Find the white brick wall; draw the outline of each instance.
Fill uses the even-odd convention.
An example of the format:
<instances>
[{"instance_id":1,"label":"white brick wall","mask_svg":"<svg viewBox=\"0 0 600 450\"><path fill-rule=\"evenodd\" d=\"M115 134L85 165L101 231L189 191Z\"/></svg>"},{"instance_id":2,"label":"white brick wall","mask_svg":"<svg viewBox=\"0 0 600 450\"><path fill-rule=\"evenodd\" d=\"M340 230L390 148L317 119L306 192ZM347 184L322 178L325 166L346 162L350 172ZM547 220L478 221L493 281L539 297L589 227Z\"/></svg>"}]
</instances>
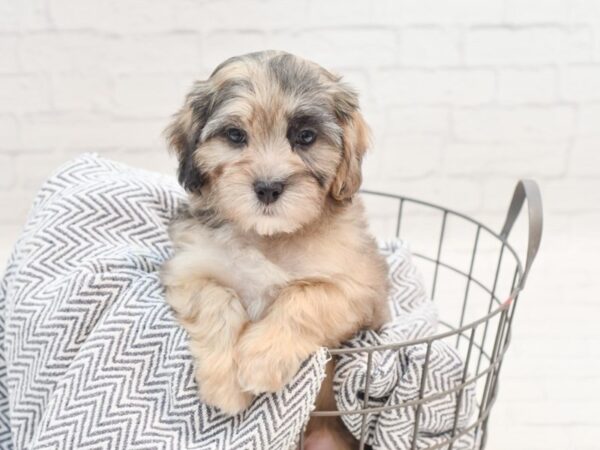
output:
<instances>
[{"instance_id":1,"label":"white brick wall","mask_svg":"<svg viewBox=\"0 0 600 450\"><path fill-rule=\"evenodd\" d=\"M505 204L493 204L487 194L516 176L535 176L543 183L576 185L580 177L599 189L597 146L600 142L600 14L597 1L536 0L442 1L404 0L381 2L240 0L221 2L110 0L99 1L41 0L26 2L4 0L0 14L0 128L3 137L0 148L12 173L0 185L29 199L47 171L79 151L92 150L154 167L161 166L166 159L160 132L194 78L206 76L212 67L230 55L263 48L282 48L304 55L344 74L362 91L364 110L374 129L376 148L367 167L366 183L401 188L402 179L424 186L421 196L443 202L453 201L450 189L426 188L437 183L487 185L481 200L464 202L468 212L503 209ZM564 200L548 199L548 211L560 210ZM13 214L4 220L18 225L24 218ZM38 156L44 163L26 165Z\"/></svg>"},{"instance_id":2,"label":"white brick wall","mask_svg":"<svg viewBox=\"0 0 600 450\"><path fill-rule=\"evenodd\" d=\"M92 151L142 167L171 173L175 164L166 152L161 132L194 78L204 78L217 63L232 55L267 48L285 49L312 59L343 74L361 91L365 114L374 131L375 148L365 164L365 185L448 204L497 225L517 177L538 178L544 192L548 227L540 262L532 279L530 303L524 302L514 344L522 346L505 370L500 403L492 421L491 449L598 449L600 423L597 414L598 353L570 352L570 347L553 345L566 337L591 349L600 347L596 321L585 319L600 313L597 277L590 272L599 267L592 257L600 248L600 0L233 0L227 1L155 0L0 0L0 238L4 256L38 186L57 165L82 151ZM564 365L566 380L552 373ZM562 308L574 307L568 323ZM533 380L527 369L540 366Z\"/></svg>"}]
</instances>

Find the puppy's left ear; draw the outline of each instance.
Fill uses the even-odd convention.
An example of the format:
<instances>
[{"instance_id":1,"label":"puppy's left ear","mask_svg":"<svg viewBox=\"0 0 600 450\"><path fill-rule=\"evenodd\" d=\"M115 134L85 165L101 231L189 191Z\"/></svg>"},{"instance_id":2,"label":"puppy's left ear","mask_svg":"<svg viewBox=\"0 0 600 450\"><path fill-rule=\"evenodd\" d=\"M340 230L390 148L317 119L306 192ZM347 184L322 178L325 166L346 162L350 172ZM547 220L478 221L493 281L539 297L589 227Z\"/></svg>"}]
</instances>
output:
<instances>
[{"instance_id":1,"label":"puppy's left ear","mask_svg":"<svg viewBox=\"0 0 600 450\"><path fill-rule=\"evenodd\" d=\"M333 198L339 201L346 201L350 200L360 187L362 180L362 174L361 169L363 157L370 144L370 130L358 108L358 103L356 95L352 90L346 90L337 98L336 109L336 113L339 119L342 123L343 135L342 139L343 149L342 159L338 167L331 189L331 194Z\"/></svg>"},{"instance_id":2,"label":"puppy's left ear","mask_svg":"<svg viewBox=\"0 0 600 450\"><path fill-rule=\"evenodd\" d=\"M175 114L171 123L164 132L171 149L176 153L179 162L178 175L179 182L188 192L199 192L204 182L204 175L195 163L194 156L199 140L202 129L207 119L211 97L209 83L205 81L200 81L195 83L193 90L187 95L184 106Z\"/></svg>"}]
</instances>

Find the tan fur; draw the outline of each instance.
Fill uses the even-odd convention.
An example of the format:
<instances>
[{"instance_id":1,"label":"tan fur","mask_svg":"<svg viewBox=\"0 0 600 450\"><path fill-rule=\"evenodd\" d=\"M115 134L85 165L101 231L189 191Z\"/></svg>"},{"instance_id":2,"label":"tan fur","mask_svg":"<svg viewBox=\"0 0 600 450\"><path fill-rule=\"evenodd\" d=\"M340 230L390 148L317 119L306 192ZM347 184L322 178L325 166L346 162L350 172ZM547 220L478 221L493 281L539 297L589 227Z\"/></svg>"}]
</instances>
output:
<instances>
[{"instance_id":1,"label":"tan fur","mask_svg":"<svg viewBox=\"0 0 600 450\"><path fill-rule=\"evenodd\" d=\"M368 129L357 109L356 96L335 77L314 64L286 54L267 52L234 59L219 67L209 80L197 86L167 132L180 160L180 180L190 192L189 210L172 224L171 235L176 252L161 270L168 301L190 338L190 350L196 362L196 378L202 400L232 414L245 409L255 394L279 391L296 374L302 361L322 346L335 347L362 328L378 328L387 318L387 267L367 229L363 207L355 194L361 183L360 165L368 144ZM319 114L317 140L308 148L300 148L290 139L291 119L299 110ZM318 433L308 440L317 448L324 442L351 443L338 418L310 424L309 429ZM285 189L279 200L267 206L258 203L252 187L255 180L285 180ZM231 145L222 135L214 132L225 124L232 124L244 130L249 138L243 147ZM317 407L334 408L330 382L325 383ZM278 79L267 66L280 57L282 74ZM243 88L231 90L231 79L244 79ZM203 111L201 101L219 103L214 109ZM219 89L228 89L234 94L219 100ZM311 79L300 90L304 77Z\"/></svg>"},{"instance_id":2,"label":"tan fur","mask_svg":"<svg viewBox=\"0 0 600 450\"><path fill-rule=\"evenodd\" d=\"M344 138L343 136L344 150L343 157L334 180L332 188L332 196L338 200L348 200L357 192L362 182L362 176L361 167L363 157L369 145L369 134L368 127L361 115L355 111L344 127Z\"/></svg>"}]
</instances>

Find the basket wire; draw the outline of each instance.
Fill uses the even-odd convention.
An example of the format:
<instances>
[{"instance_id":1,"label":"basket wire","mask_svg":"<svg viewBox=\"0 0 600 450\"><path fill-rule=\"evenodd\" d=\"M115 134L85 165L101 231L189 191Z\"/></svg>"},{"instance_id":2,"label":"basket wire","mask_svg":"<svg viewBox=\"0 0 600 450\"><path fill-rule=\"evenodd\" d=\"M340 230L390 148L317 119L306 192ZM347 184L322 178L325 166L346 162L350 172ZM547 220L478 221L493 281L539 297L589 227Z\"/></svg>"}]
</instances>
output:
<instances>
[{"instance_id":1,"label":"basket wire","mask_svg":"<svg viewBox=\"0 0 600 450\"><path fill-rule=\"evenodd\" d=\"M453 449L456 442L470 432L475 436L473 450L482 450L486 445L490 412L497 398L499 377L504 356L510 343L512 325L517 302L540 243L542 228L542 210L541 197L536 183L530 180L522 180L517 185L502 232L498 233L467 215L424 201L392 194L362 190L367 206L370 197L393 204L397 208L392 229L395 236L408 241L414 258L420 263L432 265L430 298L435 301L439 293L442 271L464 281L464 286L459 294L460 304L451 306L459 312L455 323L440 317L439 325L447 330L428 337L386 345L347 349L329 349L331 356L353 353L367 353L367 366L362 407L356 410L313 411L310 417L361 415L359 450L367 449L368 428L367 421L368 414L402 408L415 408L411 450ZM418 399L405 402L399 405L369 406L373 353L393 349L398 350L411 346L424 344L426 349L419 389ZM440 393L425 397L425 384L430 361L432 344L437 340L451 342L462 358L464 365L460 384ZM452 429L447 439L429 447L417 447L423 404L449 395L456 395ZM412 205L426 211L425 220L431 223L431 213L438 215L439 229L433 254L420 250L406 230L407 221L410 217L407 210ZM450 220L475 228L473 240L467 253L468 268L462 268L443 257L449 240L449 224ZM508 236L525 200L529 209L529 223L527 260L524 267L517 253L508 241ZM476 390L476 407L467 426L460 428L458 421L464 390L472 384ZM486 283L476 271L486 256L490 263L491 280ZM483 245L485 239L499 247L497 258ZM474 289L478 289L484 300L475 306ZM483 314L472 318L474 306L484 307ZM508 262L510 277L500 276ZM298 449L304 449L304 436L301 432ZM432 236L424 236L430 242ZM465 244L459 241L459 248Z\"/></svg>"}]
</instances>

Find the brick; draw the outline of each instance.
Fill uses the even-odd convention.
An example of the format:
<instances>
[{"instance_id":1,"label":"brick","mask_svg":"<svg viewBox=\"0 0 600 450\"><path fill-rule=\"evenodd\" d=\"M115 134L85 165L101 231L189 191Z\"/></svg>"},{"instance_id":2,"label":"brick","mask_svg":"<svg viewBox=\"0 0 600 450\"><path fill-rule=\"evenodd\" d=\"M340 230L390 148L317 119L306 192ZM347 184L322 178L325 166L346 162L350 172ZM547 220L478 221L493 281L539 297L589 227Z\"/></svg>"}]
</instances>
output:
<instances>
[{"instance_id":1,"label":"brick","mask_svg":"<svg viewBox=\"0 0 600 450\"><path fill-rule=\"evenodd\" d=\"M4 1L0 3L0 30L5 31L17 31L19 28L19 6L20 6L18 2Z\"/></svg>"},{"instance_id":2,"label":"brick","mask_svg":"<svg viewBox=\"0 0 600 450\"><path fill-rule=\"evenodd\" d=\"M594 176L600 178L600 139L594 138L580 138L573 141L569 164L569 173L574 175L587 176Z\"/></svg>"},{"instance_id":3,"label":"brick","mask_svg":"<svg viewBox=\"0 0 600 450\"><path fill-rule=\"evenodd\" d=\"M482 196L479 182L472 179L456 178L450 179L443 176L434 176L420 179L408 179L404 178L390 179L379 178L370 180L364 185L370 189L395 193L428 201L435 204L439 204L465 212L471 212L479 210L481 206ZM389 157L386 155L382 166L391 165L389 161ZM410 164L410 154L406 152L405 164Z\"/></svg>"},{"instance_id":4,"label":"brick","mask_svg":"<svg viewBox=\"0 0 600 450\"><path fill-rule=\"evenodd\" d=\"M551 63L578 62L587 62L593 59L593 37L590 30L576 28L571 30L555 27L545 27L509 28L491 27L489 28L476 28L468 31L465 40L465 56L467 64L504 64L531 65Z\"/></svg>"},{"instance_id":5,"label":"brick","mask_svg":"<svg viewBox=\"0 0 600 450\"><path fill-rule=\"evenodd\" d=\"M373 23L391 26L405 25L406 24L403 20L404 6L401 1L380 1L376 2L371 2L372 6L372 10L371 14Z\"/></svg>"},{"instance_id":6,"label":"brick","mask_svg":"<svg viewBox=\"0 0 600 450\"><path fill-rule=\"evenodd\" d=\"M4 190L0 191L0 222L4 225L23 225L26 215L30 208L34 197L34 192L21 190L10 189L6 191Z\"/></svg>"},{"instance_id":7,"label":"brick","mask_svg":"<svg viewBox=\"0 0 600 450\"><path fill-rule=\"evenodd\" d=\"M173 34L153 34L146 36L127 36L115 43L110 54L111 72L118 73L199 73L202 67L201 60L201 41L195 33L175 33Z\"/></svg>"},{"instance_id":8,"label":"brick","mask_svg":"<svg viewBox=\"0 0 600 450\"><path fill-rule=\"evenodd\" d=\"M389 107L386 122L386 133L391 135L398 134L433 134L444 135L448 134L450 129L449 114L449 109L444 107L439 107L433 106L429 107L425 106L419 106L415 107Z\"/></svg>"},{"instance_id":9,"label":"brick","mask_svg":"<svg viewBox=\"0 0 600 450\"><path fill-rule=\"evenodd\" d=\"M365 71L348 69L341 72L337 72L336 74L342 77L342 81L346 83L358 93L360 103L363 105L370 101L371 101L371 89L368 75ZM327 69L334 72L336 70Z\"/></svg>"},{"instance_id":10,"label":"brick","mask_svg":"<svg viewBox=\"0 0 600 450\"><path fill-rule=\"evenodd\" d=\"M185 96L191 87L194 79L190 76L178 76L166 74L152 75L138 74L136 75L126 75L118 77L115 82L115 114L122 116L132 115L138 117L164 117L172 114L180 108L183 103Z\"/></svg>"},{"instance_id":11,"label":"brick","mask_svg":"<svg viewBox=\"0 0 600 450\"><path fill-rule=\"evenodd\" d=\"M174 23L174 8L172 3L157 0L97 1L89 0L51 0L49 8L53 23L62 30L79 30L83 29L127 33L146 33L172 31Z\"/></svg>"},{"instance_id":12,"label":"brick","mask_svg":"<svg viewBox=\"0 0 600 450\"><path fill-rule=\"evenodd\" d=\"M224 31L210 33L203 44L202 61L205 67L212 69L225 60L230 57L265 49L267 43L265 34L261 32L253 32Z\"/></svg>"},{"instance_id":13,"label":"brick","mask_svg":"<svg viewBox=\"0 0 600 450\"><path fill-rule=\"evenodd\" d=\"M14 151L18 149L21 143L19 138L20 132L17 120L13 116L5 115L0 115L0 136L2 137L0 140L0 150L7 150Z\"/></svg>"},{"instance_id":14,"label":"brick","mask_svg":"<svg viewBox=\"0 0 600 450\"><path fill-rule=\"evenodd\" d=\"M575 423L600 426L600 419L593 415L589 411L582 407L582 402L568 401L562 401L560 408L551 408L552 402L519 402L519 408L516 409L516 415L515 420L520 423L532 425L552 425L560 427L571 423ZM552 444L552 440L547 440L546 444Z\"/></svg>"},{"instance_id":15,"label":"brick","mask_svg":"<svg viewBox=\"0 0 600 450\"><path fill-rule=\"evenodd\" d=\"M568 67L562 70L560 78L561 92L565 99L579 101L600 100L600 65L594 66Z\"/></svg>"},{"instance_id":16,"label":"brick","mask_svg":"<svg viewBox=\"0 0 600 450\"><path fill-rule=\"evenodd\" d=\"M372 103L362 102L360 108L362 114L370 129L373 138L375 139L381 137L385 135L385 125L384 123L385 113L382 109L377 107ZM375 142L375 147L377 147L377 142Z\"/></svg>"},{"instance_id":17,"label":"brick","mask_svg":"<svg viewBox=\"0 0 600 450\"><path fill-rule=\"evenodd\" d=\"M141 152L133 152L109 150L102 153L102 156L108 158L127 164L133 167L149 170L173 177L175 176L177 164L176 158L168 153L165 149L160 148L156 148Z\"/></svg>"},{"instance_id":18,"label":"brick","mask_svg":"<svg viewBox=\"0 0 600 450\"><path fill-rule=\"evenodd\" d=\"M90 0L82 0L78 1L72 0L48 0L50 15L54 24L61 30L66 30L73 29L77 30L88 29L102 29L105 23L111 19L111 9L115 3L107 1L98 2Z\"/></svg>"},{"instance_id":19,"label":"brick","mask_svg":"<svg viewBox=\"0 0 600 450\"><path fill-rule=\"evenodd\" d=\"M274 33L273 38L269 40L269 44L318 62L321 65L330 69L343 68L360 68L391 64L396 60L397 56L396 42L397 38L395 31L384 29L358 28L356 29L318 29L290 34Z\"/></svg>"},{"instance_id":20,"label":"brick","mask_svg":"<svg viewBox=\"0 0 600 450\"><path fill-rule=\"evenodd\" d=\"M545 209L550 213L574 213L583 212L600 211L600 179L596 178L584 178L575 177L566 179L548 180L544 183L544 197L551 200L546 202ZM600 366L599 371L600 376Z\"/></svg>"},{"instance_id":21,"label":"brick","mask_svg":"<svg viewBox=\"0 0 600 450\"><path fill-rule=\"evenodd\" d=\"M306 5L293 0L236 0L228 1L225 8L221 2L201 2L186 0L176 0L176 4L173 8L175 28L185 30L195 31L236 30L251 30L255 31L264 30L298 29L300 24L308 24Z\"/></svg>"},{"instance_id":22,"label":"brick","mask_svg":"<svg viewBox=\"0 0 600 450\"><path fill-rule=\"evenodd\" d=\"M34 75L5 75L0 77L0 112L47 111L50 107L50 98L47 83L43 77Z\"/></svg>"},{"instance_id":23,"label":"brick","mask_svg":"<svg viewBox=\"0 0 600 450\"><path fill-rule=\"evenodd\" d=\"M579 116L578 121L577 134L583 136L600 136L600 104L584 104L579 107Z\"/></svg>"},{"instance_id":24,"label":"brick","mask_svg":"<svg viewBox=\"0 0 600 450\"><path fill-rule=\"evenodd\" d=\"M565 428L572 442L577 443L577 450L595 450L598 446L598 425L589 421L582 421ZM593 405L589 405L590 402L579 402L579 407L592 416L594 411ZM597 401L593 403L597 405ZM597 388L593 390L597 391Z\"/></svg>"},{"instance_id":25,"label":"brick","mask_svg":"<svg viewBox=\"0 0 600 450\"><path fill-rule=\"evenodd\" d=\"M389 69L379 72L374 75L373 87L376 98L383 104L407 105L414 104L442 104L477 105L489 102L493 99L495 90L495 79L493 71L484 69L458 70Z\"/></svg>"},{"instance_id":26,"label":"brick","mask_svg":"<svg viewBox=\"0 0 600 450\"><path fill-rule=\"evenodd\" d=\"M68 113L70 114L40 114L28 115L23 122L22 131L23 147L32 150L62 150L82 152L88 151L115 149L133 149L166 148L161 134L169 119L131 119L115 118L105 115Z\"/></svg>"},{"instance_id":27,"label":"brick","mask_svg":"<svg viewBox=\"0 0 600 450\"><path fill-rule=\"evenodd\" d=\"M500 450L510 448L512 450L547 450L551 448L560 449L572 448L568 432L564 427L550 426L538 426L524 425L514 421L515 411L522 404L513 402L507 414L512 422L504 427L495 426L496 411L493 411L489 427L489 438L486 447L492 450ZM545 407L551 410L557 406L544 403ZM502 398L502 391L507 387L502 383L499 396Z\"/></svg>"},{"instance_id":28,"label":"brick","mask_svg":"<svg viewBox=\"0 0 600 450\"><path fill-rule=\"evenodd\" d=\"M558 88L557 75L553 69L545 68L541 69L501 69L498 73L498 102L505 104L546 103L555 103L557 100L557 94Z\"/></svg>"},{"instance_id":29,"label":"brick","mask_svg":"<svg viewBox=\"0 0 600 450\"><path fill-rule=\"evenodd\" d=\"M508 379L507 381L502 383L501 394L502 399L513 401L537 401L544 400L547 396L547 391L545 385L542 383L532 384L529 380L517 379Z\"/></svg>"},{"instance_id":30,"label":"brick","mask_svg":"<svg viewBox=\"0 0 600 450\"><path fill-rule=\"evenodd\" d=\"M103 71L109 61L109 56L116 39L104 36L99 36L88 33L38 33L23 36L20 40L18 46L19 57L24 70L28 72L58 72L65 71L82 72Z\"/></svg>"},{"instance_id":31,"label":"brick","mask_svg":"<svg viewBox=\"0 0 600 450\"><path fill-rule=\"evenodd\" d=\"M594 46L595 50L594 53L594 60L596 63L600 62L600 33L598 33L598 28L596 28L595 31L595 41Z\"/></svg>"},{"instance_id":32,"label":"brick","mask_svg":"<svg viewBox=\"0 0 600 450\"><path fill-rule=\"evenodd\" d=\"M564 22L565 18L568 14L570 1L562 0L529 0L525 2L521 2L517 0L507 0L505 6L505 18L508 23L527 24L536 24L559 23Z\"/></svg>"},{"instance_id":33,"label":"brick","mask_svg":"<svg viewBox=\"0 0 600 450\"><path fill-rule=\"evenodd\" d=\"M17 225L10 225L4 224L0 226L0 273L5 273L6 263L7 263L12 252L12 248L18 237L22 231L22 227L21 224Z\"/></svg>"},{"instance_id":34,"label":"brick","mask_svg":"<svg viewBox=\"0 0 600 450\"><path fill-rule=\"evenodd\" d=\"M570 22L575 23L592 23L597 24L600 20L600 4L595 0L570 0L568 3L568 14L566 19Z\"/></svg>"},{"instance_id":35,"label":"brick","mask_svg":"<svg viewBox=\"0 0 600 450\"><path fill-rule=\"evenodd\" d=\"M556 139L565 139L573 136L575 113L571 107L563 106L554 106L549 108L537 107L523 107L505 108L501 107L479 108L465 108L455 110L452 115L453 124L456 136L460 139L481 142L512 142L520 140L531 140L550 141Z\"/></svg>"},{"instance_id":36,"label":"brick","mask_svg":"<svg viewBox=\"0 0 600 450\"><path fill-rule=\"evenodd\" d=\"M25 2L11 1L4 1L0 3L0 31L4 32L23 31L31 31L48 30L51 26L47 10L47 4L45 0L29 0Z\"/></svg>"},{"instance_id":37,"label":"brick","mask_svg":"<svg viewBox=\"0 0 600 450\"><path fill-rule=\"evenodd\" d=\"M121 38L111 35L99 35L83 32L70 32L59 34L36 34L24 37L19 46L19 53L24 69L28 71L91 73L122 73L139 72L170 73L174 71L194 72L200 70L200 42L197 36L184 33L170 35L128 36Z\"/></svg>"},{"instance_id":38,"label":"brick","mask_svg":"<svg viewBox=\"0 0 600 450\"><path fill-rule=\"evenodd\" d=\"M392 135L385 138L381 143L380 151L386 155L386 164L382 167L380 176L386 180L416 178L424 177L433 173L440 168L443 145L443 141L440 137L426 136Z\"/></svg>"},{"instance_id":39,"label":"brick","mask_svg":"<svg viewBox=\"0 0 600 450\"><path fill-rule=\"evenodd\" d=\"M534 359L545 359L557 354L568 354L568 359L585 359L593 356L590 344L593 338L574 336L570 339L566 340L560 337L551 337L545 336L540 340L537 335L524 335L518 337L521 342L526 342L528 346L527 354L522 357ZM547 377L547 385L551 386L551 390L557 389L558 379ZM554 398L560 398L562 394L554 394ZM598 398L600 401L600 393L594 393ZM575 400L572 396L570 400ZM519 380L524 381L521 377ZM562 396L564 400L564 392Z\"/></svg>"},{"instance_id":40,"label":"brick","mask_svg":"<svg viewBox=\"0 0 600 450\"><path fill-rule=\"evenodd\" d=\"M19 71L19 65L17 55L17 37L10 37L0 36L0 55L3 55L0 59L0 73L15 73Z\"/></svg>"},{"instance_id":41,"label":"brick","mask_svg":"<svg viewBox=\"0 0 600 450\"><path fill-rule=\"evenodd\" d=\"M307 0L307 26L331 27L333 23L336 27L343 26L358 26L363 25L372 26L374 22L373 17L374 2L366 0L357 0L352 2L348 2L344 0L330 0L326 2L318 0ZM300 15L303 15L303 9L296 6Z\"/></svg>"},{"instance_id":42,"label":"brick","mask_svg":"<svg viewBox=\"0 0 600 450\"><path fill-rule=\"evenodd\" d=\"M67 72L55 73L51 75L51 82L52 100L54 108L60 111L107 111L111 110L114 100L114 92L113 83L107 74L100 72L77 73Z\"/></svg>"},{"instance_id":43,"label":"brick","mask_svg":"<svg viewBox=\"0 0 600 450\"><path fill-rule=\"evenodd\" d=\"M503 11L503 2L499 0L491 0L484 2L473 0L456 0L452 2L441 2L434 0L397 0L399 1L377 2L376 3L384 3L376 9L378 16L392 23L427 24L449 23L468 24L497 23L501 20Z\"/></svg>"},{"instance_id":44,"label":"brick","mask_svg":"<svg viewBox=\"0 0 600 450\"><path fill-rule=\"evenodd\" d=\"M520 378L534 377L555 378L570 379L574 382L581 379L600 376L600 366L594 359L592 365L589 358L575 356L571 356L566 352L559 352L561 359L553 358L532 357L532 352L528 352L521 357L515 358L515 365L521 369L512 373ZM548 418L540 416L535 418L535 422L540 424ZM546 322L542 325L549 330L552 326L547 322L552 318L546 317ZM593 314L594 310L589 308L585 311L579 311L580 313L589 314ZM557 415L554 420L561 420L565 415ZM519 421L524 422L522 416ZM559 321L567 319L560 318ZM546 423L553 423L553 420ZM577 324L579 319L575 319ZM535 423L533 421L525 423ZM551 274L555 276L559 274Z\"/></svg>"},{"instance_id":45,"label":"brick","mask_svg":"<svg viewBox=\"0 0 600 450\"><path fill-rule=\"evenodd\" d=\"M415 66L430 66L459 65L461 58L459 44L459 30L455 28L447 29L449 28L430 27L428 28L408 28L402 31L400 42L400 62L402 65Z\"/></svg>"},{"instance_id":46,"label":"brick","mask_svg":"<svg viewBox=\"0 0 600 450\"><path fill-rule=\"evenodd\" d=\"M16 154L14 168L17 175L19 188L24 190L33 191L37 191L48 177L62 164L67 161L68 156L60 153L43 151L45 152L22 153Z\"/></svg>"},{"instance_id":47,"label":"brick","mask_svg":"<svg viewBox=\"0 0 600 450\"><path fill-rule=\"evenodd\" d=\"M574 400L579 401L592 400L596 402L600 401L600 391L593 386L597 386L597 380L592 378L586 379L585 378L577 380L577 386L568 390L564 389L564 381L559 378L549 378L543 381L543 385L549 400L558 402L567 400ZM576 342L577 345L586 348L593 348L592 340L585 340L581 342Z\"/></svg>"},{"instance_id":48,"label":"brick","mask_svg":"<svg viewBox=\"0 0 600 450\"><path fill-rule=\"evenodd\" d=\"M365 156L363 160L362 169L363 179L364 185L368 186L371 182L371 180L376 180L380 177L381 169L381 164L383 156L379 148L379 144L378 141L375 145L375 148L369 150Z\"/></svg>"},{"instance_id":49,"label":"brick","mask_svg":"<svg viewBox=\"0 0 600 450\"><path fill-rule=\"evenodd\" d=\"M53 28L53 26L48 13L48 6L46 0L32 0L25 2L20 6L21 10L20 31L45 31Z\"/></svg>"},{"instance_id":50,"label":"brick","mask_svg":"<svg viewBox=\"0 0 600 450\"><path fill-rule=\"evenodd\" d=\"M453 143L448 145L444 151L444 164L443 171L448 174L469 176L475 174L482 176L488 174L500 175L509 174L513 177L534 177L559 176L564 173L569 151L570 141L564 140L541 143L533 142L519 142L504 144L487 144Z\"/></svg>"},{"instance_id":51,"label":"brick","mask_svg":"<svg viewBox=\"0 0 600 450\"><path fill-rule=\"evenodd\" d=\"M4 155L0 154L0 190L5 190L12 187L15 182L15 170L13 157L9 155Z\"/></svg>"}]
</instances>

